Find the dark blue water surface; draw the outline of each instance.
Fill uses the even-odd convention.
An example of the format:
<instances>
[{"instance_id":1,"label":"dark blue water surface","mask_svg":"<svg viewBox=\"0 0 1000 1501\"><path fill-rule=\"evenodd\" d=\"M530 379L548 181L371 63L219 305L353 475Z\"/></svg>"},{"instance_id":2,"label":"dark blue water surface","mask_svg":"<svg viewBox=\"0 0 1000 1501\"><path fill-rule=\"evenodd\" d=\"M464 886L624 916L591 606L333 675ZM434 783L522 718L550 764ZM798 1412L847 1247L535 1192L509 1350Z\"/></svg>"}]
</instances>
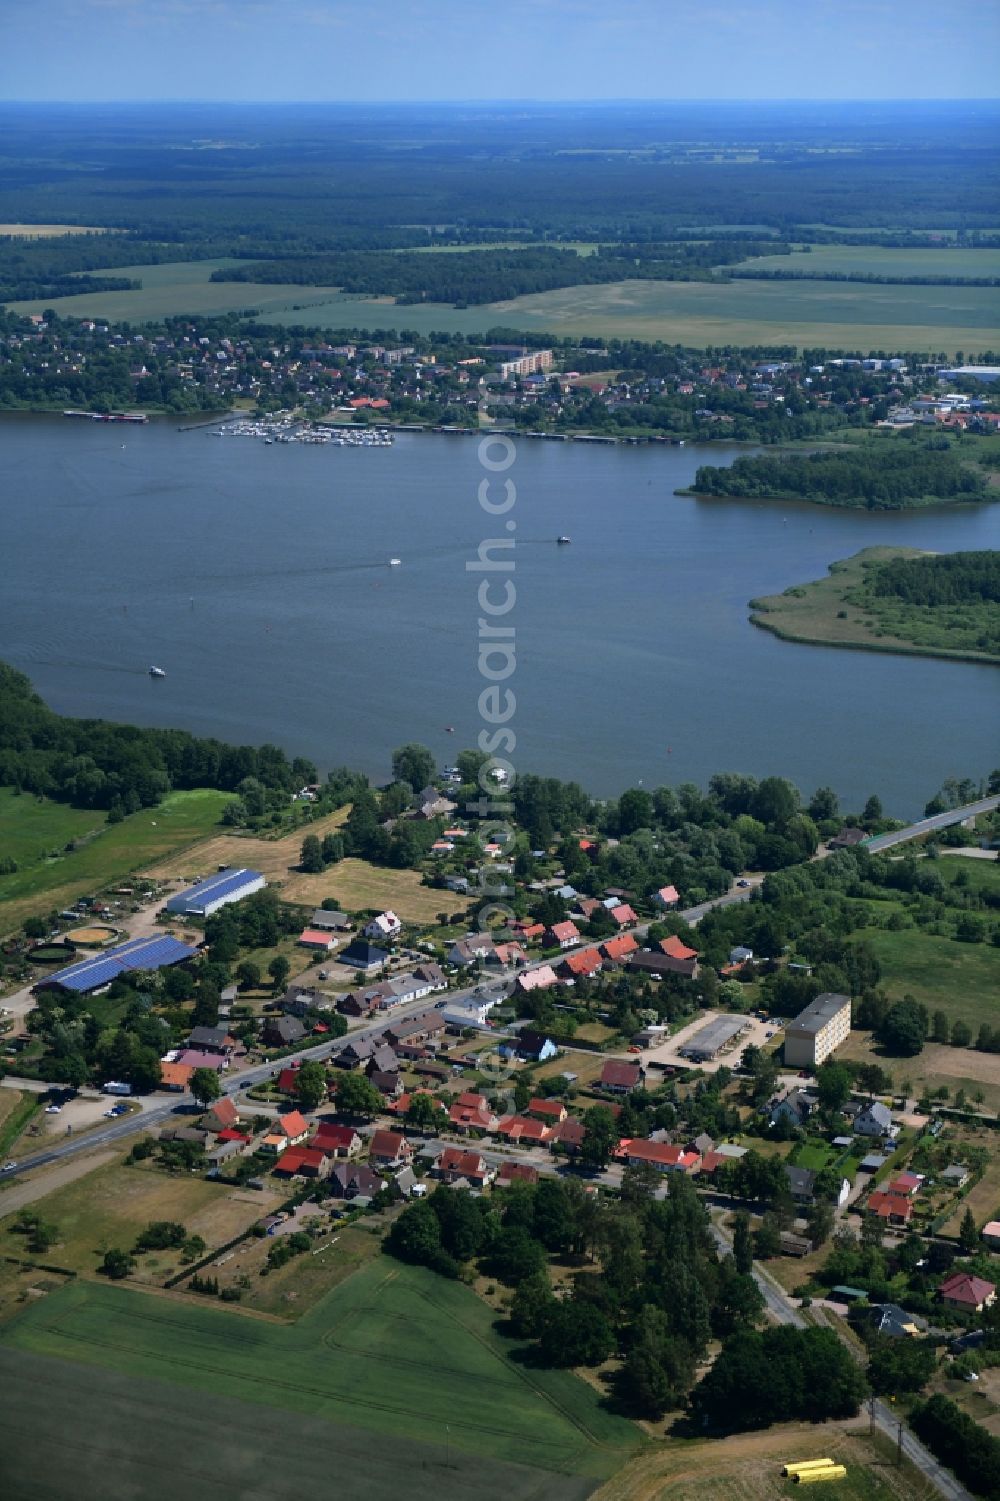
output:
<instances>
[{"instance_id":1,"label":"dark blue water surface","mask_svg":"<svg viewBox=\"0 0 1000 1501\"><path fill-rule=\"evenodd\" d=\"M736 449L613 447L519 439L511 470L519 496L509 518L487 519L476 500L482 470L474 438L404 434L383 450L280 445L178 430L166 420L133 430L43 416L0 419L0 544L5 562L0 600L0 655L29 674L46 700L60 712L179 727L241 743L271 740L328 766L345 762L384 777L392 748L409 738L426 742L446 761L480 732L477 576L465 568L484 538L505 536L505 519L516 519L516 606L505 621L516 626L516 766L576 779L605 795L630 784L705 780L716 769L785 774L806 791L827 782L854 808L873 790L895 814L914 814L947 775L983 776L1000 760L1000 678L992 667L786 644L748 624L747 600L820 576L830 562L874 543L893 543L944 551L999 545L1000 506L885 514L678 497L700 462L728 463ZM158 683L147 675L154 662L168 672Z\"/></svg>"}]
</instances>

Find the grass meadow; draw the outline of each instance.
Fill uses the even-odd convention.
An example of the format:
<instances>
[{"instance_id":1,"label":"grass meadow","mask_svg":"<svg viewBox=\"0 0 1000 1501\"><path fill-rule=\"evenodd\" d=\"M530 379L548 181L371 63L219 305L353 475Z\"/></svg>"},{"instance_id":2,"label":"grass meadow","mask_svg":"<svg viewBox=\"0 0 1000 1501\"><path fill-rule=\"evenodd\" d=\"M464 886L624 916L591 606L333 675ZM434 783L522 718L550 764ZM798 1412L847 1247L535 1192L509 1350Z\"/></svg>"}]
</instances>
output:
<instances>
[{"instance_id":1,"label":"grass meadow","mask_svg":"<svg viewBox=\"0 0 1000 1501\"><path fill-rule=\"evenodd\" d=\"M100 812L74 810L57 803L35 803L30 797L0 790L0 847L7 849L8 828L14 841L28 851L18 872L0 876L0 933L14 931L28 915L56 908L108 885L201 838L218 825L223 807L231 795L210 789L170 792L157 807L141 810L115 825L106 825ZM68 852L63 846L73 839L82 841ZM83 840L92 830L95 837ZM31 859L31 850L40 851Z\"/></svg>"},{"instance_id":2,"label":"grass meadow","mask_svg":"<svg viewBox=\"0 0 1000 1501\"><path fill-rule=\"evenodd\" d=\"M252 1434L277 1427L293 1434L308 1418L322 1445L341 1500L390 1494L403 1484L411 1495L439 1495L582 1497L629 1459L641 1443L636 1428L601 1409L596 1391L570 1373L537 1371L509 1359L512 1347L492 1329L493 1312L463 1285L380 1258L332 1291L296 1324L284 1326L221 1308L80 1281L32 1303L0 1332L0 1367L23 1353L40 1377L32 1396L18 1380L21 1426L43 1432L56 1413L86 1451L96 1436L79 1421L80 1409L93 1411L93 1395L109 1387L131 1393L155 1382L158 1396L131 1424L116 1424L114 1445L130 1466L148 1464L147 1429L181 1432L188 1414L203 1411L214 1419L198 1450L184 1440L185 1459L214 1477L234 1442L231 1429L217 1418L218 1393L243 1408L239 1431ZM81 1408L54 1400L46 1371L57 1381L63 1362L74 1362ZM273 1450L276 1469L297 1463L298 1446L283 1442ZM369 1462L337 1465L340 1439ZM58 1471L80 1460L67 1448L50 1452ZM261 1495L274 1496L270 1474L254 1476ZM507 1490L495 1486L506 1470Z\"/></svg>"},{"instance_id":3,"label":"grass meadow","mask_svg":"<svg viewBox=\"0 0 1000 1501\"><path fill-rule=\"evenodd\" d=\"M115 273L142 280L142 290L83 294L59 300L59 314L144 322L179 313L210 314L254 309L269 322L321 327L481 333L499 325L556 334L659 339L694 346L744 344L816 346L851 349L904 348L971 355L1000 343L1000 294L995 288L812 282L735 281L726 283L636 281L571 287L461 310L446 304L396 306L391 299L343 294L333 288L210 282L210 272L228 260L123 267ZM44 300L11 303L14 312L43 312Z\"/></svg>"}]
</instances>

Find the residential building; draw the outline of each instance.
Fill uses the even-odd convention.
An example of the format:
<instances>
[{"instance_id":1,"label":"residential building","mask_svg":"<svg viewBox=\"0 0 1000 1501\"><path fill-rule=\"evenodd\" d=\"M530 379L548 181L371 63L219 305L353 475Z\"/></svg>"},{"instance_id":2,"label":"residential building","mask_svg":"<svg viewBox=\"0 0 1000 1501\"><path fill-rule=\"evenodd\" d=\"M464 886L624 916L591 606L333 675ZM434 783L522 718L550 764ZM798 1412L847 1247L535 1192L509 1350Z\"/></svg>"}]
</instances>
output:
<instances>
[{"instance_id":1,"label":"residential building","mask_svg":"<svg viewBox=\"0 0 1000 1501\"><path fill-rule=\"evenodd\" d=\"M369 1153L369 1161L374 1165L393 1167L402 1167L412 1160L413 1148L402 1133L384 1129L377 1129L372 1135Z\"/></svg>"},{"instance_id":2,"label":"residential building","mask_svg":"<svg viewBox=\"0 0 1000 1501\"><path fill-rule=\"evenodd\" d=\"M378 1174L365 1164L350 1162L342 1162L335 1164L330 1175L330 1190L334 1197L350 1200L361 1198L373 1198L384 1186Z\"/></svg>"},{"instance_id":3,"label":"residential building","mask_svg":"<svg viewBox=\"0 0 1000 1501\"><path fill-rule=\"evenodd\" d=\"M301 932L297 941L299 946L318 952L328 952L335 948L338 940L335 934L331 930L308 927Z\"/></svg>"},{"instance_id":4,"label":"residential building","mask_svg":"<svg viewBox=\"0 0 1000 1501\"><path fill-rule=\"evenodd\" d=\"M434 1173L443 1183L452 1185L462 1182L479 1189L485 1188L493 1179L495 1170L489 1166L480 1153L460 1148L448 1147L442 1152L435 1164Z\"/></svg>"},{"instance_id":5,"label":"residential building","mask_svg":"<svg viewBox=\"0 0 1000 1501\"><path fill-rule=\"evenodd\" d=\"M680 899L679 893L674 885L667 885L652 894L651 901L653 905L664 910L670 910L675 908L679 905Z\"/></svg>"},{"instance_id":6,"label":"residential building","mask_svg":"<svg viewBox=\"0 0 1000 1501\"><path fill-rule=\"evenodd\" d=\"M235 1040L224 1027L195 1026L190 1032L187 1042L188 1047L228 1057L235 1048Z\"/></svg>"},{"instance_id":7,"label":"residential building","mask_svg":"<svg viewBox=\"0 0 1000 1501\"><path fill-rule=\"evenodd\" d=\"M620 1094L629 1093L641 1087L644 1081L644 1075L641 1063L611 1058L604 1063L598 1083L600 1088L609 1092Z\"/></svg>"},{"instance_id":8,"label":"residential building","mask_svg":"<svg viewBox=\"0 0 1000 1501\"><path fill-rule=\"evenodd\" d=\"M556 1056L558 1052L557 1046L553 1040L545 1035L530 1029L523 1029L513 1038L499 1043L498 1051L502 1057L516 1056L528 1061L545 1061Z\"/></svg>"},{"instance_id":9,"label":"residential building","mask_svg":"<svg viewBox=\"0 0 1000 1501\"><path fill-rule=\"evenodd\" d=\"M270 1017L265 1021L262 1032L262 1039L267 1047L290 1047L302 1041L308 1034L308 1029L301 1020L293 1016L281 1016L279 1017Z\"/></svg>"},{"instance_id":10,"label":"residential building","mask_svg":"<svg viewBox=\"0 0 1000 1501\"><path fill-rule=\"evenodd\" d=\"M956 1272L941 1283L938 1289L938 1295L947 1306L978 1313L993 1305L996 1299L996 1289L994 1284L984 1279L966 1272Z\"/></svg>"},{"instance_id":11,"label":"residential building","mask_svg":"<svg viewBox=\"0 0 1000 1501\"><path fill-rule=\"evenodd\" d=\"M361 1136L353 1127L326 1122L322 1122L309 1143L310 1147L332 1158L352 1159L360 1153L363 1144Z\"/></svg>"},{"instance_id":12,"label":"residential building","mask_svg":"<svg viewBox=\"0 0 1000 1501\"><path fill-rule=\"evenodd\" d=\"M367 973L371 973L380 969L390 960L389 952L374 945L363 939L355 939L338 955L338 962L352 969Z\"/></svg>"},{"instance_id":13,"label":"residential building","mask_svg":"<svg viewBox=\"0 0 1000 1501\"><path fill-rule=\"evenodd\" d=\"M402 929L402 922L391 909L383 912L366 924L363 930L364 936L369 939L382 942L390 941L397 937Z\"/></svg>"},{"instance_id":14,"label":"residential building","mask_svg":"<svg viewBox=\"0 0 1000 1501\"><path fill-rule=\"evenodd\" d=\"M572 921L568 920L551 925L546 931L543 938L543 947L550 948L568 949L579 943L581 935L577 927Z\"/></svg>"},{"instance_id":15,"label":"residential building","mask_svg":"<svg viewBox=\"0 0 1000 1501\"><path fill-rule=\"evenodd\" d=\"M791 1089L784 1097L773 1102L769 1108L769 1117L771 1124L776 1124L780 1121L786 1121L794 1127L803 1127L817 1104L817 1096L799 1088Z\"/></svg>"},{"instance_id":16,"label":"residential building","mask_svg":"<svg viewBox=\"0 0 1000 1501\"><path fill-rule=\"evenodd\" d=\"M621 1157L631 1166L649 1165L662 1172L681 1172L689 1175L694 1173L700 1165L701 1158L699 1153L688 1148L673 1144L643 1139L635 1139L623 1143L615 1155Z\"/></svg>"},{"instance_id":17,"label":"residential building","mask_svg":"<svg viewBox=\"0 0 1000 1501\"><path fill-rule=\"evenodd\" d=\"M898 1127L893 1124L891 1111L881 1102L873 1101L857 1114L852 1127L856 1133L872 1138L891 1138L898 1134Z\"/></svg>"},{"instance_id":18,"label":"residential building","mask_svg":"<svg viewBox=\"0 0 1000 1501\"><path fill-rule=\"evenodd\" d=\"M343 912L321 908L314 911L310 920L309 926L314 929L324 929L334 932L340 933L348 931L352 925L352 919Z\"/></svg>"},{"instance_id":19,"label":"residential building","mask_svg":"<svg viewBox=\"0 0 1000 1501\"><path fill-rule=\"evenodd\" d=\"M833 993L823 993L814 999L785 1029L784 1060L787 1065L817 1067L848 1038L851 1022L851 1004L849 996Z\"/></svg>"}]
</instances>

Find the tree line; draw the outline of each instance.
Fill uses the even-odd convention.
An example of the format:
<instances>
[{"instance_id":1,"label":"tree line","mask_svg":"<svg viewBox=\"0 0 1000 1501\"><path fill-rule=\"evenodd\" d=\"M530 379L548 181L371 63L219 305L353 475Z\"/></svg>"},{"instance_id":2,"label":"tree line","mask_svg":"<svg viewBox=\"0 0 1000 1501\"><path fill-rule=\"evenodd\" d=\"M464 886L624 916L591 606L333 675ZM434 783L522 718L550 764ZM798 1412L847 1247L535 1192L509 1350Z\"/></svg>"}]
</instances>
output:
<instances>
[{"instance_id":1,"label":"tree line","mask_svg":"<svg viewBox=\"0 0 1000 1501\"><path fill-rule=\"evenodd\" d=\"M970 501L989 497L985 476L965 465L949 445L938 447L932 442L891 442L882 445L801 455L742 457L727 467L699 466L692 488L698 493L754 499L801 499L829 505L884 510L900 509L931 501Z\"/></svg>"}]
</instances>

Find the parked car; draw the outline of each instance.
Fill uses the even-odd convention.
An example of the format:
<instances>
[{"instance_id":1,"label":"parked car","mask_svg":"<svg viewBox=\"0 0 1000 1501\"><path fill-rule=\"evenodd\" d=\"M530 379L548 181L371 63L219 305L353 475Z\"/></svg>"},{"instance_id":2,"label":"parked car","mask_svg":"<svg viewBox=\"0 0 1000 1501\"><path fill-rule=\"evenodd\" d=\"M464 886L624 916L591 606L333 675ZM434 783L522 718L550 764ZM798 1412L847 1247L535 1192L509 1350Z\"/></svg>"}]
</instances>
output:
<instances>
[{"instance_id":1,"label":"parked car","mask_svg":"<svg viewBox=\"0 0 1000 1501\"><path fill-rule=\"evenodd\" d=\"M751 885L750 881L744 878L740 878L742 879L737 880L736 884L738 888L747 888Z\"/></svg>"},{"instance_id":2,"label":"parked car","mask_svg":"<svg viewBox=\"0 0 1000 1501\"><path fill-rule=\"evenodd\" d=\"M10 1160L3 1165L2 1172L10 1172L16 1169L17 1165L16 1161Z\"/></svg>"}]
</instances>

